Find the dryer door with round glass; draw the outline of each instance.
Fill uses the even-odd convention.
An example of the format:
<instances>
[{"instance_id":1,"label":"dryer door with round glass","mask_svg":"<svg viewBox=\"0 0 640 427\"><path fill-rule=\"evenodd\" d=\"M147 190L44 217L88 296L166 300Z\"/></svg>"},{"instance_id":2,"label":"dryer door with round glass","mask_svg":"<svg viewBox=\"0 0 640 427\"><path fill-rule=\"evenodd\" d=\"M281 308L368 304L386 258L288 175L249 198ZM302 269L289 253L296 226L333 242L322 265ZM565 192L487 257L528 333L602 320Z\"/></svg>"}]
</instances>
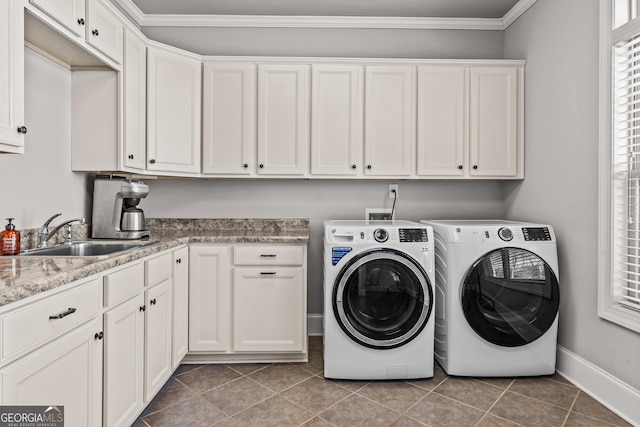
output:
<instances>
[{"instance_id":1,"label":"dryer door with round glass","mask_svg":"<svg viewBox=\"0 0 640 427\"><path fill-rule=\"evenodd\" d=\"M386 349L399 347L411 341L422 331L430 317L433 303L433 296L430 282L424 269L411 257L400 251L389 249L379 249L365 252L353 258L343 267L334 284L333 295L333 308L337 321L344 332L354 341L364 346L379 349Z\"/></svg>"},{"instance_id":2,"label":"dryer door with round glass","mask_svg":"<svg viewBox=\"0 0 640 427\"><path fill-rule=\"evenodd\" d=\"M462 308L467 321L477 334L486 340L497 345L511 347L526 345L544 335L554 322L558 311L559 301L559 290L557 277L546 262L537 255L524 249L507 247L495 250L485 255L474 264L465 277L462 288Z\"/></svg>"}]
</instances>

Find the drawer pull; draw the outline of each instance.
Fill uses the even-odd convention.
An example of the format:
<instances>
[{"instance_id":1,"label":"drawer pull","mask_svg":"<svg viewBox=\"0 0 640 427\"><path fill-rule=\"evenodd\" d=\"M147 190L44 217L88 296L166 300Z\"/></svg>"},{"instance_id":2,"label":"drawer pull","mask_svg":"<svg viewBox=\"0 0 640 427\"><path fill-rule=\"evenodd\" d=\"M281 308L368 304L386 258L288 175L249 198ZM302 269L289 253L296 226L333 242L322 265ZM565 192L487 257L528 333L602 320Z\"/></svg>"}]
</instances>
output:
<instances>
[{"instance_id":1,"label":"drawer pull","mask_svg":"<svg viewBox=\"0 0 640 427\"><path fill-rule=\"evenodd\" d=\"M156 300L155 298L151 300L150 301L150 305L154 305L156 304Z\"/></svg>"},{"instance_id":2,"label":"drawer pull","mask_svg":"<svg viewBox=\"0 0 640 427\"><path fill-rule=\"evenodd\" d=\"M62 313L55 315L49 316L49 319L60 319L65 317L76 312L76 309L74 308L69 308L68 310Z\"/></svg>"},{"instance_id":3,"label":"drawer pull","mask_svg":"<svg viewBox=\"0 0 640 427\"><path fill-rule=\"evenodd\" d=\"M261 272L260 274L264 276L271 275L269 276L273 275L276 275L276 272Z\"/></svg>"},{"instance_id":4,"label":"drawer pull","mask_svg":"<svg viewBox=\"0 0 640 427\"><path fill-rule=\"evenodd\" d=\"M104 334L101 330L101 332L95 334L94 337L95 340L102 340L104 336Z\"/></svg>"},{"instance_id":5,"label":"drawer pull","mask_svg":"<svg viewBox=\"0 0 640 427\"><path fill-rule=\"evenodd\" d=\"M260 257L263 258L276 258L277 255L275 254L261 254Z\"/></svg>"}]
</instances>

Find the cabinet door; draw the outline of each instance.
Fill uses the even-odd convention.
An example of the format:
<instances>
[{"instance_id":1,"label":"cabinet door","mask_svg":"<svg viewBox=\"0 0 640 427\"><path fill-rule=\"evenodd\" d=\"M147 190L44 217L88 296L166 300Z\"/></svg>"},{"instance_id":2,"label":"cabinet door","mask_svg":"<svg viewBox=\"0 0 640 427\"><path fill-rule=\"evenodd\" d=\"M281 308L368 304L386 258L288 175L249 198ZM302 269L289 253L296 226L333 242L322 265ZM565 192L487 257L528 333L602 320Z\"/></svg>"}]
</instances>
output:
<instances>
[{"instance_id":1,"label":"cabinet door","mask_svg":"<svg viewBox=\"0 0 640 427\"><path fill-rule=\"evenodd\" d=\"M214 174L247 175L256 170L255 154L256 136L255 132L256 110L256 66L252 64L205 63L203 73L203 150L202 169L203 173Z\"/></svg>"},{"instance_id":2,"label":"cabinet door","mask_svg":"<svg viewBox=\"0 0 640 427\"><path fill-rule=\"evenodd\" d=\"M362 172L363 118L363 67L357 66L349 66L313 65L312 69L311 122L311 173L315 175L356 175Z\"/></svg>"},{"instance_id":3,"label":"cabinet door","mask_svg":"<svg viewBox=\"0 0 640 427\"><path fill-rule=\"evenodd\" d=\"M207 351L226 352L230 351L230 305L231 279L230 248L226 246L190 246L189 251L189 351Z\"/></svg>"},{"instance_id":4,"label":"cabinet door","mask_svg":"<svg viewBox=\"0 0 640 427\"><path fill-rule=\"evenodd\" d=\"M144 296L140 294L104 314L104 415L104 426L130 426L144 405L144 397L143 393L144 377L143 367L144 359Z\"/></svg>"},{"instance_id":5,"label":"cabinet door","mask_svg":"<svg viewBox=\"0 0 640 427\"><path fill-rule=\"evenodd\" d=\"M365 174L375 176L399 176L410 175L413 171L413 162L415 147L415 67L407 66L367 66L365 72Z\"/></svg>"},{"instance_id":6,"label":"cabinet door","mask_svg":"<svg viewBox=\"0 0 640 427\"><path fill-rule=\"evenodd\" d=\"M176 369L188 351L188 315L189 257L188 248L186 247L173 252L173 322L172 329L173 333L172 346L172 369Z\"/></svg>"},{"instance_id":7,"label":"cabinet door","mask_svg":"<svg viewBox=\"0 0 640 427\"><path fill-rule=\"evenodd\" d=\"M465 81L466 67L418 67L417 158L417 174L424 176L463 176L465 172L465 150L467 137L465 111Z\"/></svg>"},{"instance_id":8,"label":"cabinet door","mask_svg":"<svg viewBox=\"0 0 640 427\"><path fill-rule=\"evenodd\" d=\"M128 168L144 170L146 161L146 44L144 40L131 31L126 31L125 35L123 72L124 116L123 130L124 136L123 165Z\"/></svg>"},{"instance_id":9,"label":"cabinet door","mask_svg":"<svg viewBox=\"0 0 640 427\"><path fill-rule=\"evenodd\" d=\"M181 53L157 47L148 47L147 112L147 136L148 140L147 151L147 170L152 171L200 173L201 73L201 64L199 60Z\"/></svg>"},{"instance_id":10,"label":"cabinet door","mask_svg":"<svg viewBox=\"0 0 640 427\"><path fill-rule=\"evenodd\" d=\"M30 3L42 10L59 23L78 36L84 37L85 29L85 0L30 0ZM13 0L8 3L18 3Z\"/></svg>"},{"instance_id":11,"label":"cabinet door","mask_svg":"<svg viewBox=\"0 0 640 427\"><path fill-rule=\"evenodd\" d=\"M513 68L470 67L470 176L516 176L517 172L518 124L518 87L517 70Z\"/></svg>"},{"instance_id":12,"label":"cabinet door","mask_svg":"<svg viewBox=\"0 0 640 427\"><path fill-rule=\"evenodd\" d=\"M262 175L305 175L308 170L309 121L309 100L308 67L304 65L258 65L258 173Z\"/></svg>"},{"instance_id":13,"label":"cabinet door","mask_svg":"<svg viewBox=\"0 0 640 427\"><path fill-rule=\"evenodd\" d=\"M266 267L262 268L235 268L233 289L234 309L233 323L234 327L234 352L284 352L303 351L305 346L306 324L304 308L306 304L304 288L303 268L291 268Z\"/></svg>"},{"instance_id":14,"label":"cabinet door","mask_svg":"<svg viewBox=\"0 0 640 427\"><path fill-rule=\"evenodd\" d=\"M22 2L4 1L0 5L0 152L24 153L24 119L24 15Z\"/></svg>"},{"instance_id":15,"label":"cabinet door","mask_svg":"<svg viewBox=\"0 0 640 427\"><path fill-rule=\"evenodd\" d=\"M65 426L100 426L102 422L102 341L95 336L102 331L101 320L94 319L36 351L0 370L0 382L2 389L2 405L29 405L64 406L64 416Z\"/></svg>"},{"instance_id":16,"label":"cabinet door","mask_svg":"<svg viewBox=\"0 0 640 427\"><path fill-rule=\"evenodd\" d=\"M173 309L171 292L172 280L168 279L144 292L145 293L145 402L150 401L170 377L172 370L172 362L171 358L172 350L171 344L172 336L172 315Z\"/></svg>"},{"instance_id":17,"label":"cabinet door","mask_svg":"<svg viewBox=\"0 0 640 427\"><path fill-rule=\"evenodd\" d=\"M123 37L124 27L117 17L104 5L98 0L87 0L88 12L88 22L86 28L86 38L88 43L118 63L122 63L123 55Z\"/></svg>"}]
</instances>

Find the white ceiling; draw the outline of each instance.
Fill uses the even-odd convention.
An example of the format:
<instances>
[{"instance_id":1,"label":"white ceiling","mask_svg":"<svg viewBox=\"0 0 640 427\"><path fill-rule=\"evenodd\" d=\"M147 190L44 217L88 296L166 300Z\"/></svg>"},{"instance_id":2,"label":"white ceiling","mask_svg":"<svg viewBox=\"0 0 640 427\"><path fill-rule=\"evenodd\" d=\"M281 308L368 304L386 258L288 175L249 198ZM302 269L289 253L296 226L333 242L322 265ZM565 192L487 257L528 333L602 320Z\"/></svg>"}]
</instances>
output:
<instances>
[{"instance_id":1,"label":"white ceiling","mask_svg":"<svg viewBox=\"0 0 640 427\"><path fill-rule=\"evenodd\" d=\"M439 18L500 19L509 13L521 0L177 0L131 0L144 15L180 15L184 14L195 15L253 15L306 16L359 16L382 17L432 17Z\"/></svg>"}]
</instances>

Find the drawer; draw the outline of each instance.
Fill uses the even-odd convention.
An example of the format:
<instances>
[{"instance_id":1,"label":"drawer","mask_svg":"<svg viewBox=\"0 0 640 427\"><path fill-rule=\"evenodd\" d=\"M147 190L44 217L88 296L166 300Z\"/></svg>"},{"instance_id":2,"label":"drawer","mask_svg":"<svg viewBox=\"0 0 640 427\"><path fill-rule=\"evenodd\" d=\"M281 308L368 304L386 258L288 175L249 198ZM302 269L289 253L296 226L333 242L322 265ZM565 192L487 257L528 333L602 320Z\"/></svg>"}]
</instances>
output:
<instances>
[{"instance_id":1,"label":"drawer","mask_svg":"<svg viewBox=\"0 0 640 427\"><path fill-rule=\"evenodd\" d=\"M166 254L156 257L145 262L146 270L146 286L150 287L160 283L172 277L172 269L173 265L171 252Z\"/></svg>"},{"instance_id":2,"label":"drawer","mask_svg":"<svg viewBox=\"0 0 640 427\"><path fill-rule=\"evenodd\" d=\"M0 346L0 357L3 362L36 348L71 330L86 321L97 315L100 309L100 280L97 278L86 282L72 289L30 304L0 316L0 329L1 333Z\"/></svg>"},{"instance_id":3,"label":"drawer","mask_svg":"<svg viewBox=\"0 0 640 427\"><path fill-rule=\"evenodd\" d=\"M113 306L131 297L136 295L142 291L144 287L144 267L141 261L139 263L114 273L108 274L104 276L104 301L105 307Z\"/></svg>"},{"instance_id":4,"label":"drawer","mask_svg":"<svg viewBox=\"0 0 640 427\"><path fill-rule=\"evenodd\" d=\"M304 265L304 246L287 246L262 245L250 245L246 246L234 246L234 265Z\"/></svg>"}]
</instances>

